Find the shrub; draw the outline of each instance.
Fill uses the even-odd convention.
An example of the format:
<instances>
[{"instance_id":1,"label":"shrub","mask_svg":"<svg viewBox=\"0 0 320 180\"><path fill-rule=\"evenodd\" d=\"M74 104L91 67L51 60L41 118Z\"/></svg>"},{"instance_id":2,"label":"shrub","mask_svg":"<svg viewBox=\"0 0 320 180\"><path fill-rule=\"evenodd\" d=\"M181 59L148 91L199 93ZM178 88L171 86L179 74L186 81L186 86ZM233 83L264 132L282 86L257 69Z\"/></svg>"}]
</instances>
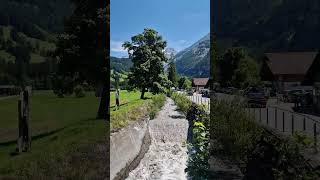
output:
<instances>
[{"instance_id":1,"label":"shrub","mask_svg":"<svg viewBox=\"0 0 320 180\"><path fill-rule=\"evenodd\" d=\"M199 121L204 123L206 127L209 123L209 117L205 110L205 105L198 105L194 103L192 103L192 104L187 111L186 116L187 120L192 121Z\"/></svg>"},{"instance_id":2,"label":"shrub","mask_svg":"<svg viewBox=\"0 0 320 180\"><path fill-rule=\"evenodd\" d=\"M252 121L250 119L245 109L245 104L240 102L235 99L231 101L213 101L213 108L211 112L210 129L210 133L213 139L217 141L221 146L216 146L211 150L227 155L231 155L234 159L239 160L245 159L248 151L253 148L260 137L262 132L262 128L261 128Z\"/></svg>"},{"instance_id":3,"label":"shrub","mask_svg":"<svg viewBox=\"0 0 320 180\"><path fill-rule=\"evenodd\" d=\"M73 93L74 87L74 81L72 77L59 75L55 74L52 74L50 77L52 82L53 90L54 94L55 94L59 97L64 97L64 95L71 95Z\"/></svg>"},{"instance_id":4,"label":"shrub","mask_svg":"<svg viewBox=\"0 0 320 180\"><path fill-rule=\"evenodd\" d=\"M159 94L154 96L153 95L152 101L150 105L149 110L150 119L154 119L156 115L161 109L164 105L166 100L166 96L163 94Z\"/></svg>"},{"instance_id":5,"label":"shrub","mask_svg":"<svg viewBox=\"0 0 320 180\"><path fill-rule=\"evenodd\" d=\"M210 158L209 143L209 131L208 129L203 122L199 121L195 121L197 122L194 122L192 131L193 133L193 137L192 142L189 143L189 146L192 150L189 157L188 162L188 166L187 171L189 176L193 179L212 179L208 176L210 176L209 170L210 166L208 160Z\"/></svg>"},{"instance_id":6,"label":"shrub","mask_svg":"<svg viewBox=\"0 0 320 180\"><path fill-rule=\"evenodd\" d=\"M179 109L179 110L185 114L187 114L187 112L192 103L185 95L176 93L173 93L172 97Z\"/></svg>"},{"instance_id":7,"label":"shrub","mask_svg":"<svg viewBox=\"0 0 320 180\"><path fill-rule=\"evenodd\" d=\"M173 93L173 90L172 89L168 89L167 91L167 95L168 97L172 97Z\"/></svg>"},{"instance_id":8,"label":"shrub","mask_svg":"<svg viewBox=\"0 0 320 180\"><path fill-rule=\"evenodd\" d=\"M85 91L83 87L84 86L78 85L77 86L76 85L74 89L75 95L76 97L80 98L81 97L85 97Z\"/></svg>"}]
</instances>

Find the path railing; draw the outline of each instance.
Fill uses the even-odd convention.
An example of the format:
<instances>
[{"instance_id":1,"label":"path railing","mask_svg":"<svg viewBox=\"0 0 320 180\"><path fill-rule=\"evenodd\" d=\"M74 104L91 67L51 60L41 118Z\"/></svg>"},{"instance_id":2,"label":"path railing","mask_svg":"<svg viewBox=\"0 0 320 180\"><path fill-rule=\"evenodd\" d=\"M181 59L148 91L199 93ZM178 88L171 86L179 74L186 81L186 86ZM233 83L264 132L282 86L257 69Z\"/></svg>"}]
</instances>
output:
<instances>
[{"instance_id":1,"label":"path railing","mask_svg":"<svg viewBox=\"0 0 320 180\"><path fill-rule=\"evenodd\" d=\"M265 125L269 127L277 130L283 133L292 134L297 131L299 132L303 132L310 136L313 140L313 145L316 151L317 151L319 147L320 137L320 116L318 120L317 118L310 115L302 114L298 113L288 110L277 107L270 106L265 108L249 108L247 109L250 116L256 121Z\"/></svg>"}]
</instances>

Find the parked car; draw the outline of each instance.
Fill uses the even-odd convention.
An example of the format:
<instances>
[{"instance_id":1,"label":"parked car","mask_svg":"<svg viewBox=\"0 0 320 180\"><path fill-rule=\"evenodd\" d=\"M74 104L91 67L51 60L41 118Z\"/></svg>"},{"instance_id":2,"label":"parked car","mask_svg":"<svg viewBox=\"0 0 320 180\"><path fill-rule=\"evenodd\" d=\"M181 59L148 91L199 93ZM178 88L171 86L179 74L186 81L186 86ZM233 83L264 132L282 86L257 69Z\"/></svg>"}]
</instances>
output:
<instances>
[{"instance_id":1,"label":"parked car","mask_svg":"<svg viewBox=\"0 0 320 180\"><path fill-rule=\"evenodd\" d=\"M193 96L193 92L194 93L192 89L188 90L188 93L186 93L190 96Z\"/></svg>"},{"instance_id":2,"label":"parked car","mask_svg":"<svg viewBox=\"0 0 320 180\"><path fill-rule=\"evenodd\" d=\"M306 94L312 94L313 92L313 91L312 87L306 86L298 86L296 87L295 87L285 90L283 96L283 101L285 102L293 103L298 100L297 99L297 98L305 95Z\"/></svg>"},{"instance_id":3,"label":"parked car","mask_svg":"<svg viewBox=\"0 0 320 180\"><path fill-rule=\"evenodd\" d=\"M258 107L265 108L267 103L267 98L265 94L263 89L251 87L252 88L250 88L246 90L244 95L247 99L247 100L249 107Z\"/></svg>"},{"instance_id":4,"label":"parked car","mask_svg":"<svg viewBox=\"0 0 320 180\"><path fill-rule=\"evenodd\" d=\"M204 89L201 91L202 97L205 97L210 98L210 90L208 89Z\"/></svg>"}]
</instances>

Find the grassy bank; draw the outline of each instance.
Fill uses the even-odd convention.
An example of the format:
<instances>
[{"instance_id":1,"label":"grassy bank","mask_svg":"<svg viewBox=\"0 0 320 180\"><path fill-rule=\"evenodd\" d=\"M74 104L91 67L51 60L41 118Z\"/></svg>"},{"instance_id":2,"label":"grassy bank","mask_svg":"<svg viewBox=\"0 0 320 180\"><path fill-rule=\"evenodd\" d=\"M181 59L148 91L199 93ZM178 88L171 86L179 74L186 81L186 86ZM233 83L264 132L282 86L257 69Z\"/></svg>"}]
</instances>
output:
<instances>
[{"instance_id":1,"label":"grassy bank","mask_svg":"<svg viewBox=\"0 0 320 180\"><path fill-rule=\"evenodd\" d=\"M114 131L124 127L130 123L130 122L138 120L142 117L145 116L150 116L152 120L155 116L156 114L161 108L164 104L165 100L165 95L161 94L157 95L154 95L150 93L146 93L145 95L145 99L140 99L140 92L135 92L121 91L120 96L120 108L119 110L115 110L115 95L112 91L110 94L110 98L111 100L110 104L111 108L110 119L111 130Z\"/></svg>"},{"instance_id":2,"label":"grassy bank","mask_svg":"<svg viewBox=\"0 0 320 180\"><path fill-rule=\"evenodd\" d=\"M0 123L1 127L0 132L0 180L2 176L17 177L24 177L28 179L47 178L54 178L58 176L65 178L80 178L83 172L98 172L100 169L88 166L90 163L94 164L99 162L94 160L97 156L88 157L89 153L95 151L97 145L106 143L107 127L105 121L95 119L99 103L99 99L94 96L94 93L88 93L86 97L82 98L69 97L63 98L58 98L50 91L43 91L41 92L35 92L31 98L30 113L30 129L32 136L32 144L31 151L17 155L13 154L16 147L17 129L18 125L17 118L17 98L14 97L9 99L0 100L0 110L1 118ZM86 163L76 163L72 157L80 155L83 159L87 159Z\"/></svg>"}]
</instances>

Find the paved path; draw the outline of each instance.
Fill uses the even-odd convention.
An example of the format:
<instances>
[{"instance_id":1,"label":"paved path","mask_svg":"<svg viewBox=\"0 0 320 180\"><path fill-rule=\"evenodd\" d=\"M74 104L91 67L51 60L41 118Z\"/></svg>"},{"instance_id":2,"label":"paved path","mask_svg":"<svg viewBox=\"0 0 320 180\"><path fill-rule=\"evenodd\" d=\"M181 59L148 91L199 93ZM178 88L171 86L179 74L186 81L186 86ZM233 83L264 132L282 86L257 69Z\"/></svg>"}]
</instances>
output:
<instances>
[{"instance_id":1,"label":"paved path","mask_svg":"<svg viewBox=\"0 0 320 180\"><path fill-rule=\"evenodd\" d=\"M168 98L164 106L155 119L150 121L149 128L152 141L150 147L148 151L143 158L137 168L130 172L128 180L149 180L153 179L162 180L183 180L187 179L187 173L184 171L187 167L187 159L188 159L186 143L187 142L188 122L183 115L176 111L176 106L173 101L174 100Z\"/></svg>"}]
</instances>

